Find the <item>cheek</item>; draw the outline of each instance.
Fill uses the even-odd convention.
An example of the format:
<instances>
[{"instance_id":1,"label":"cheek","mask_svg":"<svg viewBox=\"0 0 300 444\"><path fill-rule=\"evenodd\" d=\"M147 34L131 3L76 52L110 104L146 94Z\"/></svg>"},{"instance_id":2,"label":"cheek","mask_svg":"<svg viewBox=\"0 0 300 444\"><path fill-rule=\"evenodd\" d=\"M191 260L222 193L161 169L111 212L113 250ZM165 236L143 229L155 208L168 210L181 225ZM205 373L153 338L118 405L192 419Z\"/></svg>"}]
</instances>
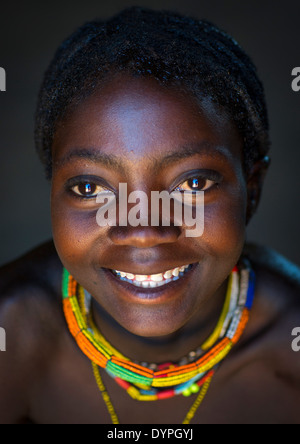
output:
<instances>
[{"instance_id":1,"label":"cheek","mask_svg":"<svg viewBox=\"0 0 300 444\"><path fill-rule=\"evenodd\" d=\"M65 266L74 265L77 263L85 264L89 263L89 255L92 251L96 241L99 237L99 232L104 230L97 225L96 218L96 211L76 211L58 203L53 198L51 207L52 217L52 225L53 237L56 248L61 260Z\"/></svg>"},{"instance_id":2,"label":"cheek","mask_svg":"<svg viewBox=\"0 0 300 444\"><path fill-rule=\"evenodd\" d=\"M215 202L205 205L205 218L203 240L206 244L208 249L214 256L227 257L236 254L238 258L245 242L246 220L246 193L244 189L241 189L236 192L222 196L222 198Z\"/></svg>"}]
</instances>

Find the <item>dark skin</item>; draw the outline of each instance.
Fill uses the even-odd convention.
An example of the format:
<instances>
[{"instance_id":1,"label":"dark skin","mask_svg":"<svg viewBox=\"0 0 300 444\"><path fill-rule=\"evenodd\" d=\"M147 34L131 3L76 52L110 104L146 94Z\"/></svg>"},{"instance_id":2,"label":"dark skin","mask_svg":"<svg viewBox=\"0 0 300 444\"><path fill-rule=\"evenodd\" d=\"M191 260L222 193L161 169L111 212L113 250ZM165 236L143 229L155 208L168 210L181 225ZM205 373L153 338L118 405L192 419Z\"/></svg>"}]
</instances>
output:
<instances>
[{"instance_id":1,"label":"dark skin","mask_svg":"<svg viewBox=\"0 0 300 444\"><path fill-rule=\"evenodd\" d=\"M256 163L247 177L243 169L241 140L232 123L207 102L200 108L191 96L160 87L152 80L133 79L122 76L116 78L76 108L59 126L53 144L52 216L54 240L0 270L0 326L7 330L7 352L0 355L0 423L110 423L110 418L94 380L89 360L83 355L68 332L61 306L61 283L62 263L93 296L93 311L96 323L106 337L124 354L135 360L150 362L176 361L201 344L214 328L224 302L228 275L245 249L256 271L257 281L255 300L250 321L241 340L219 369L204 402L192 423L300 423L300 358L291 348L293 328L299 326L300 302L299 295L300 279L299 270L273 252L254 246L245 246L246 223L258 203L265 171L264 163ZM179 186L186 190L187 180L200 174L205 193L205 232L199 239L184 236L186 227L99 227L96 222L97 205L91 195L79 200L80 184L86 176L92 185L116 192L120 183L127 182L129 191L172 190ZM106 373L102 372L103 379L121 423L134 424L181 424L195 397L185 398L181 396L153 403L133 401ZM187 264L196 264L184 278L163 288L157 298L144 298L148 291L138 292L114 279L106 269L114 269L137 274L154 274ZM209 171L217 173L221 179L212 181Z\"/></svg>"}]
</instances>

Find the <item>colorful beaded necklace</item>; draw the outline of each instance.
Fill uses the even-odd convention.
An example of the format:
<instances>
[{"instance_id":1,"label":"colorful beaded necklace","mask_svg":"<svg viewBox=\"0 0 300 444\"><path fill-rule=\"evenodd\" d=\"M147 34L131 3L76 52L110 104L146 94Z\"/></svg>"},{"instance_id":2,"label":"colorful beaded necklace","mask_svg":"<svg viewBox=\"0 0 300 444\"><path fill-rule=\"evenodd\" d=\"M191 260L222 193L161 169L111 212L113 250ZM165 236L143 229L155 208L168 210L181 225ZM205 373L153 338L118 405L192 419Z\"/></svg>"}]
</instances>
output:
<instances>
[{"instance_id":1,"label":"colorful beaded necklace","mask_svg":"<svg viewBox=\"0 0 300 444\"><path fill-rule=\"evenodd\" d=\"M96 327L91 316L91 297L74 279L64 268L63 275L63 308L69 329L83 353L91 360L96 381L104 400L111 415L112 423L119 423L102 381L98 367L104 368L109 375L134 399L142 401L151 401L169 398L180 394L187 396L200 391L196 401L190 410L183 423L189 423L204 398L216 369L240 338L248 322L254 296L255 276L248 262L244 260L234 268L230 276L226 298L222 313L218 323L213 333L197 351L189 354L190 362L184 365L169 363L157 366L157 370L153 370L154 365L148 366L133 362L111 346Z\"/></svg>"}]
</instances>

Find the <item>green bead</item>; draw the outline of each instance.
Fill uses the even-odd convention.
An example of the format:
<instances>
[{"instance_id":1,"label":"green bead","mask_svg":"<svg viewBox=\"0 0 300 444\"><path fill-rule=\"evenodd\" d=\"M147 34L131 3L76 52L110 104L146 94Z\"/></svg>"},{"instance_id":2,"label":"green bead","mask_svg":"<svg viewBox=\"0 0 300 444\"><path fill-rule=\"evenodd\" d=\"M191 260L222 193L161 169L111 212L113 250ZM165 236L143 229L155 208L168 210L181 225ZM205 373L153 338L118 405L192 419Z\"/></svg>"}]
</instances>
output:
<instances>
[{"instance_id":1,"label":"green bead","mask_svg":"<svg viewBox=\"0 0 300 444\"><path fill-rule=\"evenodd\" d=\"M190 388L190 389L192 393L196 393L199 392L200 389L198 385L194 383Z\"/></svg>"},{"instance_id":2,"label":"green bead","mask_svg":"<svg viewBox=\"0 0 300 444\"><path fill-rule=\"evenodd\" d=\"M183 396L187 397L191 395L191 393L190 388L186 388L188 389L185 389L182 393Z\"/></svg>"}]
</instances>

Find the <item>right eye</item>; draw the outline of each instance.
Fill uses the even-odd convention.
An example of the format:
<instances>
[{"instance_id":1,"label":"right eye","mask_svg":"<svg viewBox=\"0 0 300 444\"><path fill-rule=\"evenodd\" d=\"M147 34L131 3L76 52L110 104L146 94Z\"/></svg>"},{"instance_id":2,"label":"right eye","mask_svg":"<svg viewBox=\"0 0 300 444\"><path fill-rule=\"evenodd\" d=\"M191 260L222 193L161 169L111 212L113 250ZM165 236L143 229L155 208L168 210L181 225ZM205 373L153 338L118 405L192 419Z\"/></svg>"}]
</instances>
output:
<instances>
[{"instance_id":1,"label":"right eye","mask_svg":"<svg viewBox=\"0 0 300 444\"><path fill-rule=\"evenodd\" d=\"M209 189L214 185L215 185L215 181L204 178L200 176L195 176L185 181L181 184L174 190L179 191L191 191L189 192L205 191Z\"/></svg>"},{"instance_id":2,"label":"right eye","mask_svg":"<svg viewBox=\"0 0 300 444\"><path fill-rule=\"evenodd\" d=\"M70 188L71 191L76 195L82 198L91 199L95 199L100 192L104 191L108 191L108 189L98 184L94 183L90 181L82 181L75 185Z\"/></svg>"}]
</instances>

